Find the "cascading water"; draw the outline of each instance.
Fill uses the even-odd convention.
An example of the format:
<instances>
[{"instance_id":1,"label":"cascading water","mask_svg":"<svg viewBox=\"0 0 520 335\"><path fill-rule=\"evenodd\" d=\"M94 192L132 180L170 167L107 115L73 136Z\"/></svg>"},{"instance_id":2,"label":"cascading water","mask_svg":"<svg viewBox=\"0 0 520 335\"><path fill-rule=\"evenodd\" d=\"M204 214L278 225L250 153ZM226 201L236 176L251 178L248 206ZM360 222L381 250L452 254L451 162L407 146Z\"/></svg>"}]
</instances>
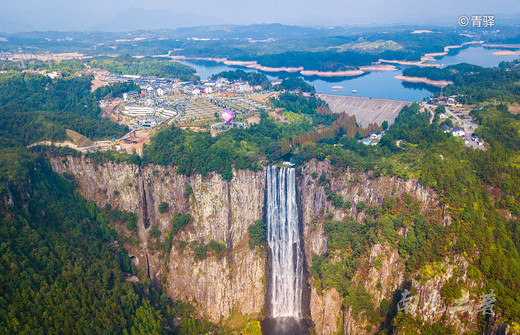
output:
<instances>
[{"instance_id":1,"label":"cascading water","mask_svg":"<svg viewBox=\"0 0 520 335\"><path fill-rule=\"evenodd\" d=\"M292 318L298 320L302 318L302 313L303 255L300 245L297 202L296 201L296 187L295 168L284 168L278 169L274 166L270 166L267 171L267 238L271 253L270 293L271 313L272 318Z\"/></svg>"}]
</instances>

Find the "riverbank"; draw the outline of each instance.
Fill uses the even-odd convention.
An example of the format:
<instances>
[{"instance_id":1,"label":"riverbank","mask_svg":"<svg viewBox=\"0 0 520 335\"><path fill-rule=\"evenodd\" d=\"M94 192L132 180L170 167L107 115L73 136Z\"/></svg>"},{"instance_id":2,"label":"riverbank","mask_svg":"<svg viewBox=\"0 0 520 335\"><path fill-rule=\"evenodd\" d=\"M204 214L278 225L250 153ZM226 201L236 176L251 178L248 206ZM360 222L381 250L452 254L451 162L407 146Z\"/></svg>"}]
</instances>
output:
<instances>
[{"instance_id":1,"label":"riverbank","mask_svg":"<svg viewBox=\"0 0 520 335\"><path fill-rule=\"evenodd\" d=\"M439 68L441 66L438 64L421 61L406 61L394 60L390 60L380 59L379 62L382 63L386 63L403 65L408 66L428 67L435 67Z\"/></svg>"},{"instance_id":2,"label":"riverbank","mask_svg":"<svg viewBox=\"0 0 520 335\"><path fill-rule=\"evenodd\" d=\"M501 49L499 48L506 49L520 49L520 44L484 44L481 46L488 48L494 48Z\"/></svg>"},{"instance_id":3,"label":"riverbank","mask_svg":"<svg viewBox=\"0 0 520 335\"><path fill-rule=\"evenodd\" d=\"M407 82L414 83L420 83L424 84L441 88L443 88L453 83L452 81L438 80L433 80L423 77L412 77L401 75L399 75L394 77L396 79Z\"/></svg>"},{"instance_id":4,"label":"riverbank","mask_svg":"<svg viewBox=\"0 0 520 335\"><path fill-rule=\"evenodd\" d=\"M167 56L175 60L183 60L210 61L220 63L229 66L235 66L244 67L270 73L274 73L285 72L293 74L299 74L306 77L336 78L347 77L353 77L360 76L366 73L377 72L398 71L396 65L441 68L440 64L434 63L437 58L445 56L453 49L458 49L468 45L473 45L478 44L486 46L483 41L472 41L466 42L459 45L453 45L445 46L443 52L431 53L427 53L421 57L420 61L393 60L381 59L371 65L361 66L354 70L334 71L305 70L303 66L295 67L273 67L261 65L256 61L249 61L229 60L226 58L198 57L172 56L170 51ZM433 81L433 86L444 85ZM510 52L506 55L512 55Z\"/></svg>"},{"instance_id":5,"label":"riverbank","mask_svg":"<svg viewBox=\"0 0 520 335\"><path fill-rule=\"evenodd\" d=\"M359 70L335 71L337 72L327 71L325 72L321 71L307 70L303 70L299 72L301 75L309 77L315 76L322 77L348 77L357 76L361 75L365 73L365 71Z\"/></svg>"},{"instance_id":6,"label":"riverbank","mask_svg":"<svg viewBox=\"0 0 520 335\"><path fill-rule=\"evenodd\" d=\"M483 41L472 41L468 42L465 42L459 45L453 45L444 47L444 52L434 53L427 53L423 56L421 58L421 62L435 61L435 57L436 58L440 57L445 56L448 54L451 49L456 49L461 48L467 45L479 44L483 44L485 42Z\"/></svg>"},{"instance_id":7,"label":"riverbank","mask_svg":"<svg viewBox=\"0 0 520 335\"><path fill-rule=\"evenodd\" d=\"M511 56L520 55L520 50L514 51L508 50L504 50L502 51L498 51L493 53L493 55L504 56Z\"/></svg>"},{"instance_id":8,"label":"riverbank","mask_svg":"<svg viewBox=\"0 0 520 335\"><path fill-rule=\"evenodd\" d=\"M359 76L369 72L380 72L397 71L398 69L394 65L386 64L376 64L364 66L360 66L358 70L331 71L305 70L303 66L297 67L274 67L264 66L255 61L247 61L229 60L226 58L198 57L191 57L180 55L173 56L169 54L167 55L162 55L159 57L168 57L177 61L209 61L223 64L229 66L233 66L244 67L270 73L274 73L285 72L310 77L314 76L327 78L336 77L348 77Z\"/></svg>"}]
</instances>

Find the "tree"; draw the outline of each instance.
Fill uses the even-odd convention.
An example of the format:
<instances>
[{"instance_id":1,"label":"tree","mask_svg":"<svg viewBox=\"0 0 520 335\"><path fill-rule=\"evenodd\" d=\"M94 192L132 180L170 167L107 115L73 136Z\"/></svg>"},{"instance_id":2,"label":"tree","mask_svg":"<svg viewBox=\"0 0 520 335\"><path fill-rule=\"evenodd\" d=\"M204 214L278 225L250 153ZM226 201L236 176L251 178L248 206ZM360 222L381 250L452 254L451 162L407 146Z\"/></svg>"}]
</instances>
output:
<instances>
[{"instance_id":1,"label":"tree","mask_svg":"<svg viewBox=\"0 0 520 335\"><path fill-rule=\"evenodd\" d=\"M190 213L183 213L185 214L176 213L172 219L171 223L172 225L172 234L174 235L178 233L178 231L189 225L193 220L193 218Z\"/></svg>"},{"instance_id":2,"label":"tree","mask_svg":"<svg viewBox=\"0 0 520 335\"><path fill-rule=\"evenodd\" d=\"M291 150L290 142L288 138L284 137L280 142L281 150L282 155L284 155L288 154Z\"/></svg>"},{"instance_id":3,"label":"tree","mask_svg":"<svg viewBox=\"0 0 520 335\"><path fill-rule=\"evenodd\" d=\"M169 211L169 204L166 202L161 202L158 208L159 212L162 214L163 214Z\"/></svg>"},{"instance_id":4,"label":"tree","mask_svg":"<svg viewBox=\"0 0 520 335\"><path fill-rule=\"evenodd\" d=\"M446 113L446 109L445 105L441 104L442 105L437 106L435 110L435 114L437 114Z\"/></svg>"},{"instance_id":5,"label":"tree","mask_svg":"<svg viewBox=\"0 0 520 335\"><path fill-rule=\"evenodd\" d=\"M254 249L255 246L260 246L265 241L266 237L266 229L265 224L262 220L258 220L253 224L252 224L248 227L249 237L249 245L250 249Z\"/></svg>"},{"instance_id":6,"label":"tree","mask_svg":"<svg viewBox=\"0 0 520 335\"><path fill-rule=\"evenodd\" d=\"M366 205L364 201L360 201L356 204L356 208L358 212L362 212L365 209Z\"/></svg>"}]
</instances>

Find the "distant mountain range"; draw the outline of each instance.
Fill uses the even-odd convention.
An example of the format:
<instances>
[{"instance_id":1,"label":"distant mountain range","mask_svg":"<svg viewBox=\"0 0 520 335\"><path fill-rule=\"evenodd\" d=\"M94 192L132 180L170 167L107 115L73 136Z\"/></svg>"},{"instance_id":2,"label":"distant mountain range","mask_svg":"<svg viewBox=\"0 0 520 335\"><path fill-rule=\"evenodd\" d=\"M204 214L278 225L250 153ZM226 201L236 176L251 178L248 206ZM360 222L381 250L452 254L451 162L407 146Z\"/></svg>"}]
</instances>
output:
<instances>
[{"instance_id":1,"label":"distant mountain range","mask_svg":"<svg viewBox=\"0 0 520 335\"><path fill-rule=\"evenodd\" d=\"M181 27L209 25L214 25L224 23L216 18L204 16L188 12L182 13L170 11L131 8L117 13L107 12L69 12L65 13L53 11L43 13L39 11L7 12L9 11L0 12L0 32L9 33L36 31L103 31L116 32L142 30L175 29Z\"/></svg>"},{"instance_id":2,"label":"distant mountain range","mask_svg":"<svg viewBox=\"0 0 520 335\"><path fill-rule=\"evenodd\" d=\"M141 30L155 31L160 30L175 30L175 35L187 35L212 38L217 36L221 38L231 37L239 37L245 34L254 39L260 39L272 37L279 35L297 37L323 34L326 30L328 35L343 34L347 31L353 32L359 29L365 31L372 28L378 29L382 26L396 26L394 25L375 24L369 25L347 25L332 27L310 28L311 23L295 25L273 24L262 24L234 25L224 19L200 15L192 12L178 12L167 10L131 8L121 11L116 11L108 9L92 9L88 11L50 10L0 11L0 33L9 33L37 31L53 31L70 32L74 31L121 32L127 32ZM399 26L457 26L457 14L450 14L442 17L414 22L401 22ZM520 20L520 14L495 14L495 26L512 25L517 25Z\"/></svg>"},{"instance_id":3,"label":"distant mountain range","mask_svg":"<svg viewBox=\"0 0 520 335\"><path fill-rule=\"evenodd\" d=\"M99 24L93 26L88 30L103 31L111 31L115 32L120 31L150 30L165 29L173 29L181 27L222 24L221 20L188 12L184 13L179 13L171 11L138 9L132 8L119 13L113 17Z\"/></svg>"}]
</instances>

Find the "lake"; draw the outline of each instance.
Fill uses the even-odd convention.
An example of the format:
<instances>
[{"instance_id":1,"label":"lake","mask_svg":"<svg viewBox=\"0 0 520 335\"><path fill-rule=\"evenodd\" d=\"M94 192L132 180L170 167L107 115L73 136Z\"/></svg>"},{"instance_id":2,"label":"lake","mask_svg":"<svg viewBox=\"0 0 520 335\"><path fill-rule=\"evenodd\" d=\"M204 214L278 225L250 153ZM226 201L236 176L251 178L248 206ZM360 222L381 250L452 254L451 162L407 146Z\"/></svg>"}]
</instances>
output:
<instances>
[{"instance_id":1,"label":"lake","mask_svg":"<svg viewBox=\"0 0 520 335\"><path fill-rule=\"evenodd\" d=\"M308 82L316 87L316 91L321 93L389 99L412 101L418 101L433 94L437 89L432 87L428 87L424 85L404 83L394 77L401 74L405 66L398 66L398 70L389 72L374 72L366 74L362 76L351 78L336 78L302 77ZM480 46L476 47L469 47L462 49L452 51L447 55L435 60L436 63L446 66L464 62L487 67L492 67L496 66L503 61L510 61L518 58L518 56L501 56L492 54L500 49L490 49ZM212 75L223 71L234 70L238 68L224 65L220 63L204 61L181 61L185 64L195 68L201 79L206 79ZM265 73L270 79L283 78L292 75L287 73ZM343 86L341 90L333 89L332 86ZM257 71L251 69L241 68L247 71ZM355 89L358 93L351 93Z\"/></svg>"}]
</instances>

